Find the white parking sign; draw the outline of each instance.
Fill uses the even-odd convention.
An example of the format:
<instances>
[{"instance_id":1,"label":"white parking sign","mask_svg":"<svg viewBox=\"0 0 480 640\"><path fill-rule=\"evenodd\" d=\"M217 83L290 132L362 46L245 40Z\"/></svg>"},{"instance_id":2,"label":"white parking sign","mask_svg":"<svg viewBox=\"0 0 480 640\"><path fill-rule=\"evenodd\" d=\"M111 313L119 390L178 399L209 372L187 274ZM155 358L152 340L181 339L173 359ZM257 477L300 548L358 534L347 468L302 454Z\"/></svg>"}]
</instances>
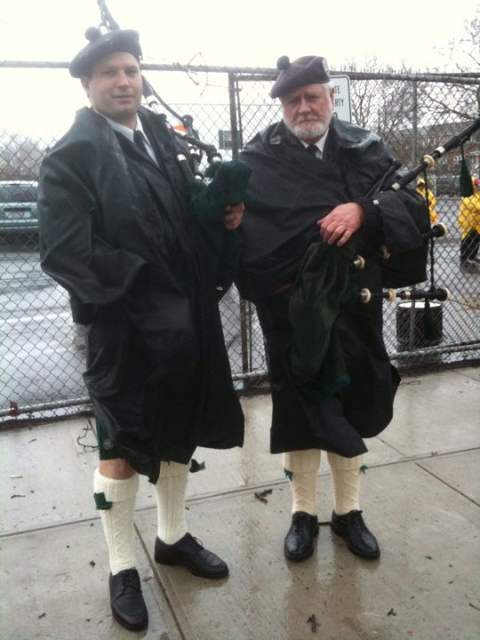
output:
<instances>
[{"instance_id":1,"label":"white parking sign","mask_svg":"<svg viewBox=\"0 0 480 640\"><path fill-rule=\"evenodd\" d=\"M334 115L340 119L351 122L351 112L350 89L349 76L331 76L330 80L334 90L334 95L333 99L334 103Z\"/></svg>"}]
</instances>

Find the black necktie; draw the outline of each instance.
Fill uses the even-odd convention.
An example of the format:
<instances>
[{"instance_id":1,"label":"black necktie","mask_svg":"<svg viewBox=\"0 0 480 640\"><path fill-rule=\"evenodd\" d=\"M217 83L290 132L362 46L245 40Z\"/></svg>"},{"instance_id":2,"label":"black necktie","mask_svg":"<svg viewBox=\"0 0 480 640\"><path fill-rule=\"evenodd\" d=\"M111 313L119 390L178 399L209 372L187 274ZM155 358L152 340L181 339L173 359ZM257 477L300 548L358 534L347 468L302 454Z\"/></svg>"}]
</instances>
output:
<instances>
[{"instance_id":1,"label":"black necktie","mask_svg":"<svg viewBox=\"0 0 480 640\"><path fill-rule=\"evenodd\" d=\"M318 157L320 155L318 147L316 145L312 144L307 146L306 149L307 152L314 157Z\"/></svg>"},{"instance_id":2,"label":"black necktie","mask_svg":"<svg viewBox=\"0 0 480 640\"><path fill-rule=\"evenodd\" d=\"M139 129L135 130L133 135L136 146L140 148L143 152L148 154L145 138L144 134Z\"/></svg>"}]
</instances>

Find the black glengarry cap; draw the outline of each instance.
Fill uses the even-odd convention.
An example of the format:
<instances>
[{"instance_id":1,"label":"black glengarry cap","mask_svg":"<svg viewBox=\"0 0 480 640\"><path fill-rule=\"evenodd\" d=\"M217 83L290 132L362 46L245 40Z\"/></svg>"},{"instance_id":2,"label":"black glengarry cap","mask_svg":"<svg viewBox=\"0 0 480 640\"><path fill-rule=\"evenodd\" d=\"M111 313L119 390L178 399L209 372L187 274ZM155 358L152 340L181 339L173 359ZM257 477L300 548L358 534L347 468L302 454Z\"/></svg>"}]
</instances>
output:
<instances>
[{"instance_id":1,"label":"black glengarry cap","mask_svg":"<svg viewBox=\"0 0 480 640\"><path fill-rule=\"evenodd\" d=\"M328 83L330 79L327 61L325 58L318 56L304 56L291 63L287 56L281 56L277 62L277 68L279 72L270 93L272 98L281 97L302 86L319 83Z\"/></svg>"},{"instance_id":2,"label":"black glengarry cap","mask_svg":"<svg viewBox=\"0 0 480 640\"><path fill-rule=\"evenodd\" d=\"M138 32L133 30L123 30L111 31L104 34L97 28L93 27L86 30L85 36L89 42L75 57L70 64L69 69L71 76L79 78L90 74L96 62L105 56L113 53L126 52L132 54L139 62L142 55Z\"/></svg>"}]
</instances>

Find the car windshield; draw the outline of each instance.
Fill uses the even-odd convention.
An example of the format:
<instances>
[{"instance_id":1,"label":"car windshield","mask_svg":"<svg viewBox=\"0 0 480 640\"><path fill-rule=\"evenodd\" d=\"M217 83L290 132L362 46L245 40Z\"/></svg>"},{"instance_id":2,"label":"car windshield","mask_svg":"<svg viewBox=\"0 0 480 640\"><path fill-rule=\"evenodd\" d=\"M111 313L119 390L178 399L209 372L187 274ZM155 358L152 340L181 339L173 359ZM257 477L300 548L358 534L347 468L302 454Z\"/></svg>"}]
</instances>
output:
<instances>
[{"instance_id":1,"label":"car windshield","mask_svg":"<svg viewBox=\"0 0 480 640\"><path fill-rule=\"evenodd\" d=\"M0 184L0 203L19 203L36 202L37 198L37 189L36 185L24 184Z\"/></svg>"}]
</instances>

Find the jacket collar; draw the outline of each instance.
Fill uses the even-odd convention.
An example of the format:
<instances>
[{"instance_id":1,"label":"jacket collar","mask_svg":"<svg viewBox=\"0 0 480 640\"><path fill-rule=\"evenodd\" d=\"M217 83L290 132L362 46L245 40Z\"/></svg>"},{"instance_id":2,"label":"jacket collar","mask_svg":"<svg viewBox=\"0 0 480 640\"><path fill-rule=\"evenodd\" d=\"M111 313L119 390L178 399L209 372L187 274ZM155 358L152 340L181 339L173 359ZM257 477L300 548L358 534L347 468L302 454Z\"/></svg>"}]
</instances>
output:
<instances>
[{"instance_id":1,"label":"jacket collar","mask_svg":"<svg viewBox=\"0 0 480 640\"><path fill-rule=\"evenodd\" d=\"M336 118L333 118L330 125L327 143L328 147L331 142L330 138L334 138L336 144L340 147L347 149L357 149L364 148L375 142L380 140L379 136L372 132ZM261 135L264 141L271 145L275 145L285 143L301 148L301 142L290 132L282 121L267 128Z\"/></svg>"}]
</instances>

